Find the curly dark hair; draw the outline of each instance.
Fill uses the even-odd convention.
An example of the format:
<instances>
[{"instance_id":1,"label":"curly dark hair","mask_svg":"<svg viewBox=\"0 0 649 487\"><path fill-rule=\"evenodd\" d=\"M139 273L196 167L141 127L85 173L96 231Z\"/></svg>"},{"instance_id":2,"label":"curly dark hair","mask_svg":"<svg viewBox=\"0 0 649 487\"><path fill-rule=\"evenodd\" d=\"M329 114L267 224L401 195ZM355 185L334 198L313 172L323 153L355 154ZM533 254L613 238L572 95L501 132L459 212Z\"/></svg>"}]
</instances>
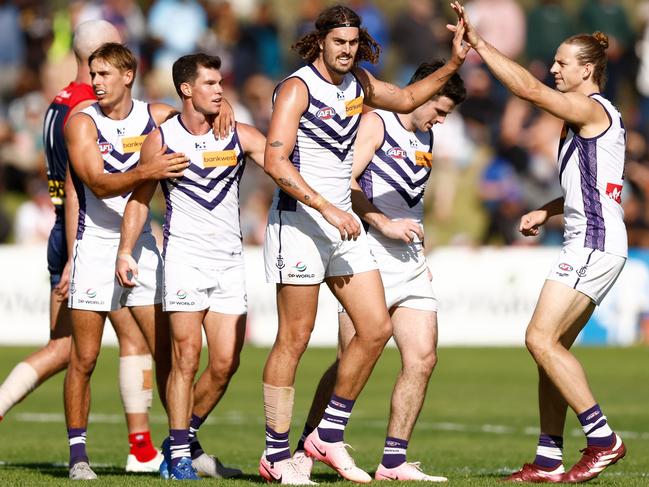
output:
<instances>
[{"instance_id":1,"label":"curly dark hair","mask_svg":"<svg viewBox=\"0 0 649 487\"><path fill-rule=\"evenodd\" d=\"M359 30L359 47L354 62L355 65L363 61L367 61L373 64L378 62L381 47L361 25L362 21L359 15L349 8L341 5L335 5L322 11L316 20L315 25L316 30L302 37L291 47L296 50L300 57L308 63L313 63L318 57L320 52L318 41L325 38L329 31L338 27L357 27Z\"/></svg>"},{"instance_id":2,"label":"curly dark hair","mask_svg":"<svg viewBox=\"0 0 649 487\"><path fill-rule=\"evenodd\" d=\"M466 98L466 91L463 80L458 73L454 73L433 98L445 96L449 98L457 105L463 102ZM445 65L445 60L437 60L431 63L424 63L420 64L408 83L410 85L428 76Z\"/></svg>"}]
</instances>

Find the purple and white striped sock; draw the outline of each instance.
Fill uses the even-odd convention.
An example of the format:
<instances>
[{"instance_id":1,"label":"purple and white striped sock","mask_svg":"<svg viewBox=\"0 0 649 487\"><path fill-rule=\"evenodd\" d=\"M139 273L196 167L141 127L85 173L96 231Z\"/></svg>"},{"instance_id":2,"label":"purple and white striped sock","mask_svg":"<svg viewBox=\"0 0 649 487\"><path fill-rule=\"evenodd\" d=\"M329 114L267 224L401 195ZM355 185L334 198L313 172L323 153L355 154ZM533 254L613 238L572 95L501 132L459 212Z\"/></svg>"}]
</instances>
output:
<instances>
[{"instance_id":1,"label":"purple and white striped sock","mask_svg":"<svg viewBox=\"0 0 649 487\"><path fill-rule=\"evenodd\" d=\"M615 440L615 435L607 423L607 419L601 410L599 404L595 404L594 406L579 414L578 418L581 424L587 440L587 446L592 446L607 447L612 445Z\"/></svg>"},{"instance_id":2,"label":"purple and white striped sock","mask_svg":"<svg viewBox=\"0 0 649 487\"><path fill-rule=\"evenodd\" d=\"M194 414L193 413L190 421L188 438L190 446L191 455L192 459L195 459L202 455L204 452L199 442L197 435L199 429L201 425L202 425L206 418L202 418Z\"/></svg>"},{"instance_id":3,"label":"purple and white striped sock","mask_svg":"<svg viewBox=\"0 0 649 487\"><path fill-rule=\"evenodd\" d=\"M266 443L265 456L267 461L272 462L278 462L290 458L291 456L289 444L289 432L290 430L283 433L278 433L268 426L266 426Z\"/></svg>"},{"instance_id":4,"label":"purple and white striped sock","mask_svg":"<svg viewBox=\"0 0 649 487\"><path fill-rule=\"evenodd\" d=\"M68 431L70 454L69 466L70 468L77 463L82 462L88 462L88 459L86 451L86 439L87 433L86 428L70 428Z\"/></svg>"},{"instance_id":5,"label":"purple and white striped sock","mask_svg":"<svg viewBox=\"0 0 649 487\"><path fill-rule=\"evenodd\" d=\"M171 429L169 434L170 440L170 445L171 463L170 470L176 467L182 458L186 457L191 458L188 435L189 437L189 429Z\"/></svg>"},{"instance_id":6,"label":"purple and white striped sock","mask_svg":"<svg viewBox=\"0 0 649 487\"><path fill-rule=\"evenodd\" d=\"M562 458L563 446L563 437L559 436L549 435L541 433L539 437L534 464L549 470L553 470L559 467L563 464Z\"/></svg>"},{"instance_id":7,"label":"purple and white striped sock","mask_svg":"<svg viewBox=\"0 0 649 487\"><path fill-rule=\"evenodd\" d=\"M386 437L381 463L384 467L389 469L397 467L405 462L406 462L406 453L408 446L408 441L406 440L393 437Z\"/></svg>"},{"instance_id":8,"label":"purple and white striped sock","mask_svg":"<svg viewBox=\"0 0 649 487\"><path fill-rule=\"evenodd\" d=\"M343 441L344 431L351 413L355 400L345 399L337 396L333 394L329 402L322 419L317 427L319 436L321 440L331 443Z\"/></svg>"}]
</instances>

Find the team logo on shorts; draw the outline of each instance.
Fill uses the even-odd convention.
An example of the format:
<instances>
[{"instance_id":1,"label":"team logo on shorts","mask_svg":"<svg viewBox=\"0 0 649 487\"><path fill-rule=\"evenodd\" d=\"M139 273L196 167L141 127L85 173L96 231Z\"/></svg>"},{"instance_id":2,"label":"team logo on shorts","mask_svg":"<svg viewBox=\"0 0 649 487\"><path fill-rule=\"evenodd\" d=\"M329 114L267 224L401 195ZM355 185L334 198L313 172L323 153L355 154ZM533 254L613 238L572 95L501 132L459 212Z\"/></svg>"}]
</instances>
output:
<instances>
[{"instance_id":1,"label":"team logo on shorts","mask_svg":"<svg viewBox=\"0 0 649 487\"><path fill-rule=\"evenodd\" d=\"M75 294L76 290L76 287L74 282L71 282L70 287L70 294Z\"/></svg>"},{"instance_id":2,"label":"team logo on shorts","mask_svg":"<svg viewBox=\"0 0 649 487\"><path fill-rule=\"evenodd\" d=\"M187 293L185 290L181 289L180 289L176 292L176 296L177 298L182 300L186 298L187 297Z\"/></svg>"},{"instance_id":3,"label":"team logo on shorts","mask_svg":"<svg viewBox=\"0 0 649 487\"><path fill-rule=\"evenodd\" d=\"M285 263L281 255L278 255L277 258L276 263L276 267L281 270L282 269L285 267Z\"/></svg>"},{"instance_id":4,"label":"team logo on shorts","mask_svg":"<svg viewBox=\"0 0 649 487\"><path fill-rule=\"evenodd\" d=\"M85 293L86 295L87 296L92 299L96 297L97 293L93 288L88 288Z\"/></svg>"},{"instance_id":5,"label":"team logo on shorts","mask_svg":"<svg viewBox=\"0 0 649 487\"><path fill-rule=\"evenodd\" d=\"M324 107L316 112L316 117L320 119L321 120L328 120L332 118L335 114L335 110L333 108L329 107Z\"/></svg>"},{"instance_id":6,"label":"team logo on shorts","mask_svg":"<svg viewBox=\"0 0 649 487\"><path fill-rule=\"evenodd\" d=\"M587 272L587 266L583 266L576 271L576 272L579 277L585 277Z\"/></svg>"},{"instance_id":7,"label":"team logo on shorts","mask_svg":"<svg viewBox=\"0 0 649 487\"><path fill-rule=\"evenodd\" d=\"M304 272L307 268L306 264L300 261L298 261L293 268L299 272Z\"/></svg>"},{"instance_id":8,"label":"team logo on shorts","mask_svg":"<svg viewBox=\"0 0 649 487\"><path fill-rule=\"evenodd\" d=\"M573 270L573 267L566 263L561 263L557 266L563 271L569 272Z\"/></svg>"},{"instance_id":9,"label":"team logo on shorts","mask_svg":"<svg viewBox=\"0 0 649 487\"><path fill-rule=\"evenodd\" d=\"M387 155L395 159L404 159L406 156L406 151L399 147L392 147L387 151Z\"/></svg>"}]
</instances>

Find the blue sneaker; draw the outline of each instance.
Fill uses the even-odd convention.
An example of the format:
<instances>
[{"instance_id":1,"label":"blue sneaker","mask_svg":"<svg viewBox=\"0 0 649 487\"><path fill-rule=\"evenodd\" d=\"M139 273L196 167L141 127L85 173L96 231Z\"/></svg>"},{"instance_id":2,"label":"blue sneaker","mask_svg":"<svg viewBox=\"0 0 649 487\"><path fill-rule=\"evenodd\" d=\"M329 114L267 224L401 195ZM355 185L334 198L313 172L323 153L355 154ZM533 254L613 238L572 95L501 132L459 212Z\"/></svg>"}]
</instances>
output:
<instances>
[{"instance_id":1,"label":"blue sneaker","mask_svg":"<svg viewBox=\"0 0 649 487\"><path fill-rule=\"evenodd\" d=\"M192 461L190 457L182 457L176 466L171 471L170 480L201 480L192 466Z\"/></svg>"},{"instance_id":2,"label":"blue sneaker","mask_svg":"<svg viewBox=\"0 0 649 487\"><path fill-rule=\"evenodd\" d=\"M159 472L162 479L168 480L170 477L170 467L171 463L170 444L170 438L166 437L163 441L161 448L162 453L164 458L159 467Z\"/></svg>"}]
</instances>

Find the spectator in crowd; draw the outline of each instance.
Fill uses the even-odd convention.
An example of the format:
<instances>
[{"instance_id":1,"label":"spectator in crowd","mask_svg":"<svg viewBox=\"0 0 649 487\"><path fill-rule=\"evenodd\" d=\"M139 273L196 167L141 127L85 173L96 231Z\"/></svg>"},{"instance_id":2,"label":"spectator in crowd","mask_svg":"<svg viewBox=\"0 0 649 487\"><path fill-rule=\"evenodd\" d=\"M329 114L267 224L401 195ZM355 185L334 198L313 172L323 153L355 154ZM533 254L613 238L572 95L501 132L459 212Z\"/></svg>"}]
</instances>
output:
<instances>
[{"instance_id":1,"label":"spectator in crowd","mask_svg":"<svg viewBox=\"0 0 649 487\"><path fill-rule=\"evenodd\" d=\"M4 112L4 105L13 93L16 85L24 62L25 46L23 33L21 30L20 13L13 0L0 0L0 45L3 47L0 50L0 109Z\"/></svg>"},{"instance_id":2,"label":"spectator in crowd","mask_svg":"<svg viewBox=\"0 0 649 487\"><path fill-rule=\"evenodd\" d=\"M14 223L14 239L17 244L28 244L43 243L47 242L50 232L54 224L55 218L54 208L51 203L50 197L47 186L44 181L35 178L29 181L27 191L30 196L30 200L26 201L19 206L16 215Z\"/></svg>"}]
</instances>

